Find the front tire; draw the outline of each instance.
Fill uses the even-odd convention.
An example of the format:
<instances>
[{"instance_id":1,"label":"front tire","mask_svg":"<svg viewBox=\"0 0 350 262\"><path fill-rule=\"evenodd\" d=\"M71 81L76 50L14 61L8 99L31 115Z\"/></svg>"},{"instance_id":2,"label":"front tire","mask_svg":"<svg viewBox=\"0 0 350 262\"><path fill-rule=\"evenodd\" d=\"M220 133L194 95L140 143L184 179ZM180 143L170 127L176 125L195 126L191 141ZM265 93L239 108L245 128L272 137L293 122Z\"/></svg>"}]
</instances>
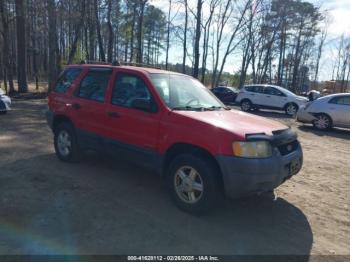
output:
<instances>
[{"instance_id":1,"label":"front tire","mask_svg":"<svg viewBox=\"0 0 350 262\"><path fill-rule=\"evenodd\" d=\"M0 115L4 115L7 114L7 111L0 111Z\"/></svg>"},{"instance_id":2,"label":"front tire","mask_svg":"<svg viewBox=\"0 0 350 262\"><path fill-rule=\"evenodd\" d=\"M328 115L324 114L320 114L316 116L316 120L313 121L313 126L318 129L321 130L329 130L332 126L332 121L330 117Z\"/></svg>"},{"instance_id":3,"label":"front tire","mask_svg":"<svg viewBox=\"0 0 350 262\"><path fill-rule=\"evenodd\" d=\"M59 124L57 128L54 131L54 145L56 154L59 159L65 162L75 162L79 161L81 154L78 144L77 139L74 128L71 124L67 122L62 122L64 123Z\"/></svg>"},{"instance_id":4,"label":"front tire","mask_svg":"<svg viewBox=\"0 0 350 262\"><path fill-rule=\"evenodd\" d=\"M285 108L285 113L290 116L292 116L296 115L297 111L298 111L298 107L297 105L293 103L290 103L286 105Z\"/></svg>"},{"instance_id":5,"label":"front tire","mask_svg":"<svg viewBox=\"0 0 350 262\"><path fill-rule=\"evenodd\" d=\"M168 169L167 176L167 185L175 205L183 211L198 215L206 212L210 210L215 206L217 206L220 199L220 194L218 178L218 171L209 159L189 154L185 154L177 157L172 161Z\"/></svg>"}]
</instances>

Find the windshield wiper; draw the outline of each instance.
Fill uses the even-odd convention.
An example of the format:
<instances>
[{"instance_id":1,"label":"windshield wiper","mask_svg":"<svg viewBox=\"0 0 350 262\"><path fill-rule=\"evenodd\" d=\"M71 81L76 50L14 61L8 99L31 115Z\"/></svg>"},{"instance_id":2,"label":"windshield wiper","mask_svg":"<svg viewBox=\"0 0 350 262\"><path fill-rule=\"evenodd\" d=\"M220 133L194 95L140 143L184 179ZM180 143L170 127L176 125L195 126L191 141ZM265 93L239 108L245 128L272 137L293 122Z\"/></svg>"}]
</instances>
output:
<instances>
[{"instance_id":1,"label":"windshield wiper","mask_svg":"<svg viewBox=\"0 0 350 262\"><path fill-rule=\"evenodd\" d=\"M227 110L231 110L231 108L226 106L222 107L224 106L212 106L204 109L211 110L222 109Z\"/></svg>"},{"instance_id":2,"label":"windshield wiper","mask_svg":"<svg viewBox=\"0 0 350 262\"><path fill-rule=\"evenodd\" d=\"M184 110L191 111L189 110L198 111L213 111L217 109L223 109L228 110L232 109L228 107L217 106L205 107L201 106L197 107L187 106L182 106L178 107L174 107L173 106L172 111L177 110Z\"/></svg>"},{"instance_id":3,"label":"windshield wiper","mask_svg":"<svg viewBox=\"0 0 350 262\"><path fill-rule=\"evenodd\" d=\"M174 107L171 109L172 111L177 110L197 110L202 108L187 106L180 106L178 107Z\"/></svg>"}]
</instances>

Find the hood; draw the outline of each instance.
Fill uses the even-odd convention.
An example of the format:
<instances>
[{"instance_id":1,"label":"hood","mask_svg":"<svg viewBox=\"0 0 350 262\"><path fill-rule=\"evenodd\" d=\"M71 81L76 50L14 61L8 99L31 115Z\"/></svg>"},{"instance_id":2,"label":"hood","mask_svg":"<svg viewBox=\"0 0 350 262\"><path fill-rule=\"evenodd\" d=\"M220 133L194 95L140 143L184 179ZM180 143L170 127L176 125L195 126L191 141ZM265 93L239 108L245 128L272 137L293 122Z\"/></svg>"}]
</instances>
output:
<instances>
[{"instance_id":1,"label":"hood","mask_svg":"<svg viewBox=\"0 0 350 262\"><path fill-rule=\"evenodd\" d=\"M262 117L240 111L232 109L230 110L196 112L198 111L176 111L177 114L182 115L213 126L223 129L240 136L244 137L248 134L260 134L273 135L272 131L288 129L287 126L279 122Z\"/></svg>"},{"instance_id":2,"label":"hood","mask_svg":"<svg viewBox=\"0 0 350 262\"><path fill-rule=\"evenodd\" d=\"M308 102L310 100L308 98L301 96L296 96L298 95L295 96L298 101L304 102Z\"/></svg>"}]
</instances>

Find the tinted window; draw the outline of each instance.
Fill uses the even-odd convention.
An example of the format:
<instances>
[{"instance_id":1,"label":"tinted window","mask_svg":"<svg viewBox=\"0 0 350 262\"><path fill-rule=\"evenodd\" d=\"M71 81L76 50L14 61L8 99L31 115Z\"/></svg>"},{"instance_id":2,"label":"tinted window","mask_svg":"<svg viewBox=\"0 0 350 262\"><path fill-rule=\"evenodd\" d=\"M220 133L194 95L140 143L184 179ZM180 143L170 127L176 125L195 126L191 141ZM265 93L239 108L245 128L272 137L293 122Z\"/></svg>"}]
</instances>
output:
<instances>
[{"instance_id":1,"label":"tinted window","mask_svg":"<svg viewBox=\"0 0 350 262\"><path fill-rule=\"evenodd\" d=\"M93 69L88 72L88 73L81 82L78 91L76 95L79 97L83 98L97 101L102 102L104 101L106 90L108 86L108 84L112 71L111 69Z\"/></svg>"},{"instance_id":2,"label":"tinted window","mask_svg":"<svg viewBox=\"0 0 350 262\"><path fill-rule=\"evenodd\" d=\"M350 105L350 96L343 96L341 97L336 97L332 99L331 99L329 103L332 103L342 105Z\"/></svg>"},{"instance_id":3,"label":"tinted window","mask_svg":"<svg viewBox=\"0 0 350 262\"><path fill-rule=\"evenodd\" d=\"M215 88L214 87L213 92L218 93L222 93L223 92L223 88L217 87L219 88Z\"/></svg>"},{"instance_id":4,"label":"tinted window","mask_svg":"<svg viewBox=\"0 0 350 262\"><path fill-rule=\"evenodd\" d=\"M246 89L246 90L250 92L259 93L263 93L263 86L249 86L244 88Z\"/></svg>"},{"instance_id":5,"label":"tinted window","mask_svg":"<svg viewBox=\"0 0 350 262\"><path fill-rule=\"evenodd\" d=\"M65 93L69 88L74 81L79 75L81 71L81 69L75 68L69 68L71 69L66 69L63 73L59 78L54 89L55 92L60 93Z\"/></svg>"},{"instance_id":6,"label":"tinted window","mask_svg":"<svg viewBox=\"0 0 350 262\"><path fill-rule=\"evenodd\" d=\"M151 95L146 85L143 80L139 77L131 74L119 73L117 77L116 81L114 85L112 97L112 104L118 105L126 107L131 107L133 100L140 98L151 99Z\"/></svg>"},{"instance_id":7,"label":"tinted window","mask_svg":"<svg viewBox=\"0 0 350 262\"><path fill-rule=\"evenodd\" d=\"M265 87L264 89L264 93L266 94L280 96L284 96L284 94L280 91L275 88L271 87Z\"/></svg>"}]
</instances>

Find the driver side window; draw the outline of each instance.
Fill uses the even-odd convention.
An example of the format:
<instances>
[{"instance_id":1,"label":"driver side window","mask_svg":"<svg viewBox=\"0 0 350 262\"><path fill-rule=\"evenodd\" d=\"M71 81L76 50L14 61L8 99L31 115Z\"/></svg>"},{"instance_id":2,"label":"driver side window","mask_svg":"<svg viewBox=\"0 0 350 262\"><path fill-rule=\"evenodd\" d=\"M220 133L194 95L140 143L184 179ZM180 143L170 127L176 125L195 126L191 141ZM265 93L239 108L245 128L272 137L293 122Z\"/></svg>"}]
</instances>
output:
<instances>
[{"instance_id":1,"label":"driver side window","mask_svg":"<svg viewBox=\"0 0 350 262\"><path fill-rule=\"evenodd\" d=\"M112 104L131 108L134 100L141 98L151 100L151 95L144 81L139 77L135 75L124 73L118 73L113 89L112 98Z\"/></svg>"}]
</instances>

